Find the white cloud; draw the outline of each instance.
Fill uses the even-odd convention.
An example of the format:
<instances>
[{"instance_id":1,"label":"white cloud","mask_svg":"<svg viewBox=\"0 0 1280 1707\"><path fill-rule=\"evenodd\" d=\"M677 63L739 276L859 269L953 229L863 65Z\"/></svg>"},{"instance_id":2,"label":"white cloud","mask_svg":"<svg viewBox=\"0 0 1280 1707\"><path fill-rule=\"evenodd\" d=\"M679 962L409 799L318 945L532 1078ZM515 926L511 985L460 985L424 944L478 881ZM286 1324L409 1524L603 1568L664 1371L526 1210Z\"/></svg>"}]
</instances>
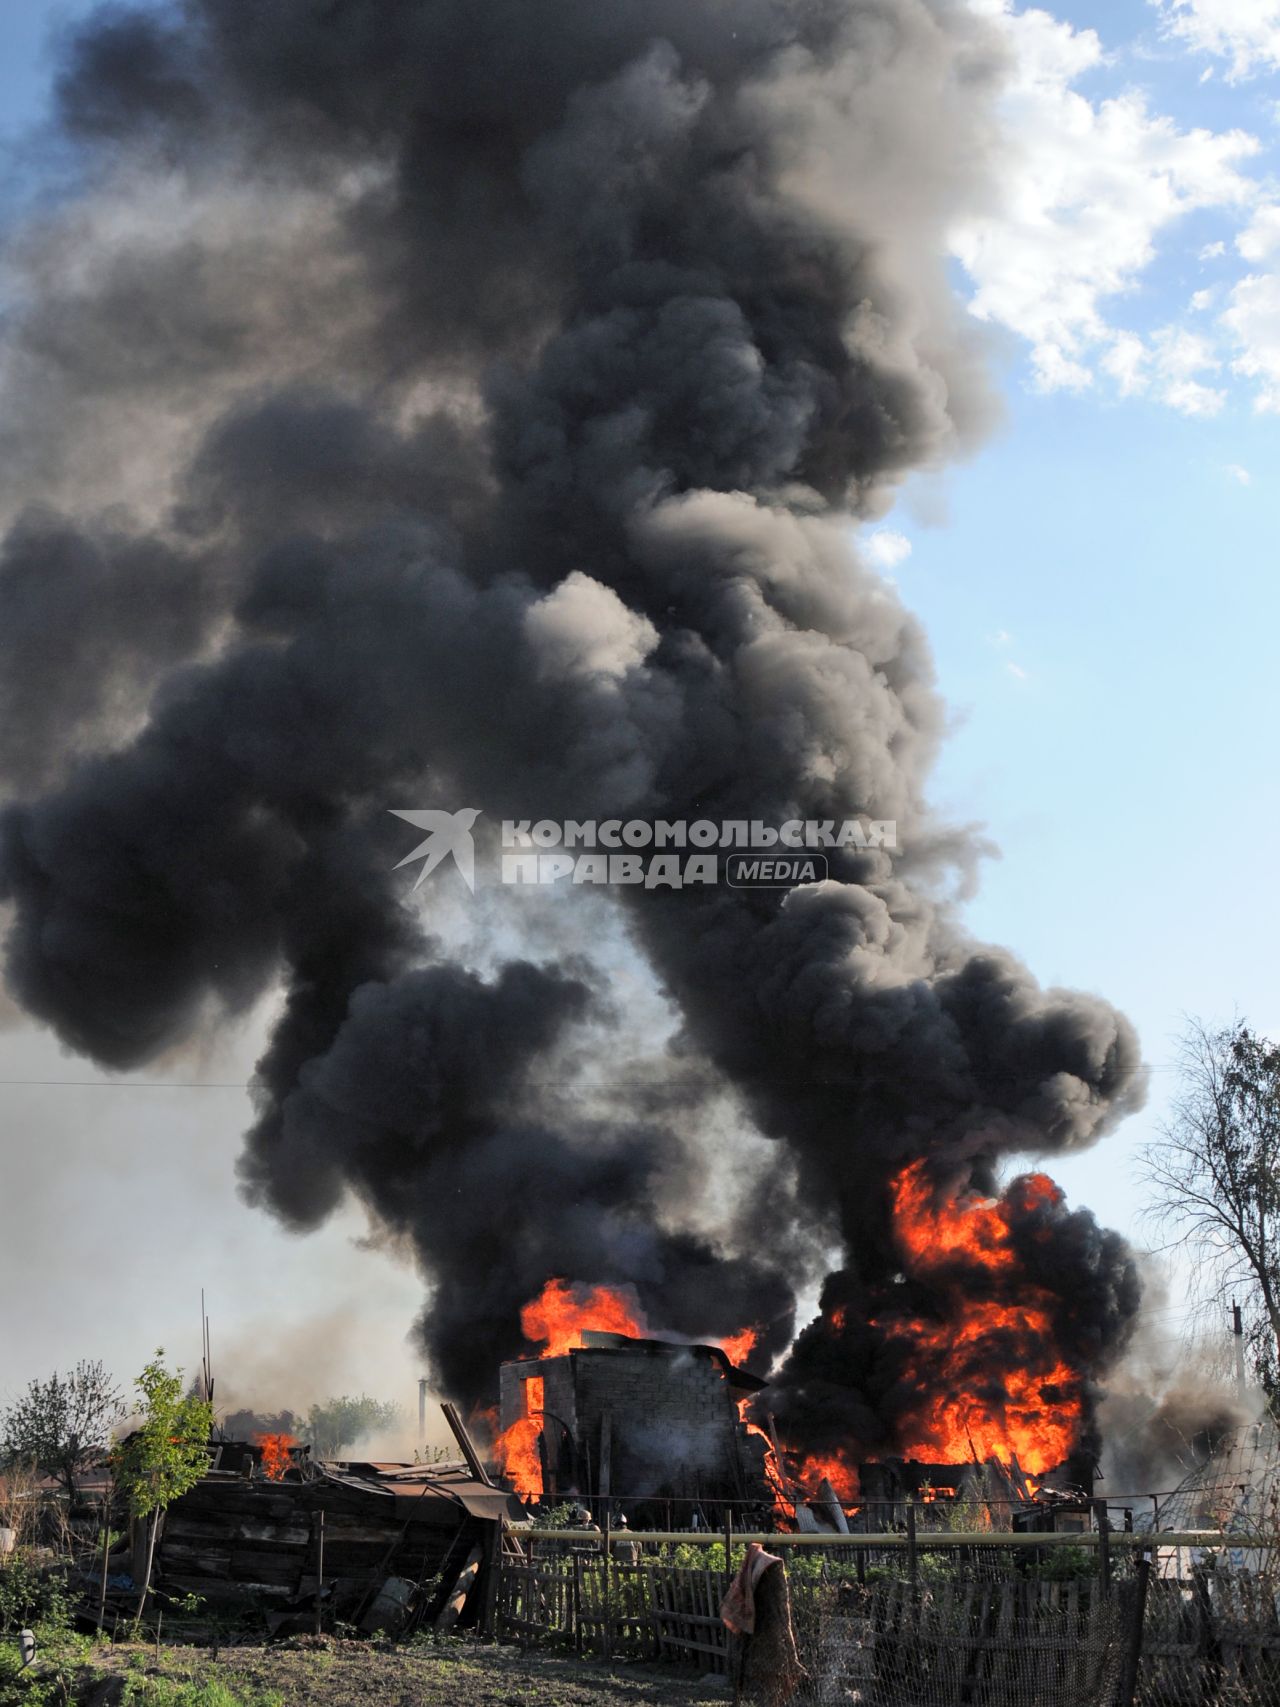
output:
<instances>
[{"instance_id":1,"label":"white cloud","mask_svg":"<svg viewBox=\"0 0 1280 1707\"><path fill-rule=\"evenodd\" d=\"M1203 246L1199 252L1198 258L1202 263L1225 256L1226 248L1225 241L1218 240Z\"/></svg>"},{"instance_id":2,"label":"white cloud","mask_svg":"<svg viewBox=\"0 0 1280 1707\"><path fill-rule=\"evenodd\" d=\"M1104 61L1102 46L1093 30L1076 30L1041 10L1011 11L1012 0L972 0L1005 35L1015 65L1002 105L1007 161L997 210L953 233L953 249L974 282L971 309L979 318L1006 326L1029 342L1036 384L1043 389L1083 389L1093 383L1099 366L1131 391L1148 388L1139 383L1141 345L1107 321L1106 303L1133 289L1156 255L1156 241L1172 223L1195 209L1246 206L1257 191L1238 166L1257 151L1256 140L1240 131L1181 130L1172 120L1150 110L1142 94L1131 92L1094 103L1072 85ZM1206 412L1215 394L1185 373L1165 376L1153 393L1183 411Z\"/></svg>"},{"instance_id":3,"label":"white cloud","mask_svg":"<svg viewBox=\"0 0 1280 1707\"><path fill-rule=\"evenodd\" d=\"M1103 370L1116 381L1122 396L1146 395L1186 416L1210 416L1219 412L1225 401L1225 390L1205 383L1203 376L1219 375L1223 365L1209 337L1177 326L1165 326L1154 332L1148 342L1130 332L1117 334L1099 363Z\"/></svg>"},{"instance_id":4,"label":"white cloud","mask_svg":"<svg viewBox=\"0 0 1280 1707\"><path fill-rule=\"evenodd\" d=\"M1232 287L1220 323L1239 351L1233 365L1235 373L1257 382L1253 405L1258 412L1280 412L1280 273L1263 271L1249 272ZM1241 257L1252 264L1275 262L1280 252L1280 203L1264 202L1255 209L1249 225L1236 237L1235 246Z\"/></svg>"},{"instance_id":5,"label":"white cloud","mask_svg":"<svg viewBox=\"0 0 1280 1707\"><path fill-rule=\"evenodd\" d=\"M1190 312L1202 312L1211 306L1216 293L1213 287L1195 291L1189 301L1188 307Z\"/></svg>"},{"instance_id":6,"label":"white cloud","mask_svg":"<svg viewBox=\"0 0 1280 1707\"><path fill-rule=\"evenodd\" d=\"M1271 257L1280 246L1280 204L1264 203L1256 208L1250 223L1235 239L1235 248L1244 259L1253 262L1263 261Z\"/></svg>"},{"instance_id":7,"label":"white cloud","mask_svg":"<svg viewBox=\"0 0 1280 1707\"><path fill-rule=\"evenodd\" d=\"M1179 412L1190 415L1214 415L1220 410L1225 400L1225 391L1203 384L1198 375L1219 373L1221 364L1208 338L1181 328L1164 327L1154 335L1155 393L1159 399Z\"/></svg>"},{"instance_id":8,"label":"white cloud","mask_svg":"<svg viewBox=\"0 0 1280 1707\"><path fill-rule=\"evenodd\" d=\"M1229 464L1224 466L1224 473L1237 484L1247 487L1251 484L1252 477L1249 469L1237 464Z\"/></svg>"},{"instance_id":9,"label":"white cloud","mask_svg":"<svg viewBox=\"0 0 1280 1707\"><path fill-rule=\"evenodd\" d=\"M1122 395L1129 396L1145 390L1147 382L1146 369L1150 355L1142 338L1131 332L1122 332L1115 335L1110 347L1102 357L1100 364L1103 370L1116 380Z\"/></svg>"},{"instance_id":10,"label":"white cloud","mask_svg":"<svg viewBox=\"0 0 1280 1707\"><path fill-rule=\"evenodd\" d=\"M1028 671L1013 661L1007 661L1005 667L1008 674L1019 681L1024 682L1029 680L1030 676Z\"/></svg>"},{"instance_id":11,"label":"white cloud","mask_svg":"<svg viewBox=\"0 0 1280 1707\"><path fill-rule=\"evenodd\" d=\"M1161 393L1161 400L1177 412L1192 417L1210 417L1219 413L1225 401L1225 390L1208 387L1195 380L1186 379L1170 383Z\"/></svg>"},{"instance_id":12,"label":"white cloud","mask_svg":"<svg viewBox=\"0 0 1280 1707\"><path fill-rule=\"evenodd\" d=\"M1259 69L1280 67L1280 0L1152 0L1160 9L1168 32L1186 42L1191 49L1229 60L1228 80L1238 80Z\"/></svg>"},{"instance_id":13,"label":"white cloud","mask_svg":"<svg viewBox=\"0 0 1280 1707\"><path fill-rule=\"evenodd\" d=\"M999 629L989 636L989 643L996 647L1003 648L1013 644L1014 636L1004 629Z\"/></svg>"},{"instance_id":14,"label":"white cloud","mask_svg":"<svg viewBox=\"0 0 1280 1707\"><path fill-rule=\"evenodd\" d=\"M1236 372L1258 383L1253 405L1258 412L1280 412L1280 273L1248 274L1234 286L1230 294L1229 306L1220 318L1222 324L1238 345L1240 352L1233 365Z\"/></svg>"},{"instance_id":15,"label":"white cloud","mask_svg":"<svg viewBox=\"0 0 1280 1707\"><path fill-rule=\"evenodd\" d=\"M904 535L891 529L878 529L864 539L863 546L866 554L876 566L886 571L890 571L906 560L912 553L912 542Z\"/></svg>"}]
</instances>

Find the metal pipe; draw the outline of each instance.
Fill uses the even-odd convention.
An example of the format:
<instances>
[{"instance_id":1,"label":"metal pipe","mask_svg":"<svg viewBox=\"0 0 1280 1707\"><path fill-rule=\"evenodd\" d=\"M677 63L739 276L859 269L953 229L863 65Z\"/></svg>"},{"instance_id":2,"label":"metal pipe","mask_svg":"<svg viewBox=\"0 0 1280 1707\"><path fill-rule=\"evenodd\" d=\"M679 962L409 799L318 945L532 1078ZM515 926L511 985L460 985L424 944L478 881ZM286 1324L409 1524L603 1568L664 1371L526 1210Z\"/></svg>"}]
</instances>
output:
<instances>
[{"instance_id":1,"label":"metal pipe","mask_svg":"<svg viewBox=\"0 0 1280 1707\"><path fill-rule=\"evenodd\" d=\"M916 1546L919 1552L965 1547L983 1550L1034 1547L1098 1547L1101 1539L1097 1532L1063 1532L993 1533L917 1531ZM858 1532L846 1536L832 1531L818 1534L769 1531L751 1532L735 1531L735 1544L743 1546L751 1542L791 1548L822 1547L830 1550L907 1551L908 1536L901 1533ZM1280 1548L1280 1534L1257 1534L1203 1530L1181 1530L1164 1533L1139 1533L1111 1532L1106 1540L1112 1553L1119 1547L1139 1548L1228 1546L1245 1549ZM630 1532L635 1542L701 1545L722 1545L721 1530L637 1531ZM530 1529L527 1533L542 1541L582 1542L582 1529ZM527 1532L517 1523L509 1531L517 1537Z\"/></svg>"}]
</instances>

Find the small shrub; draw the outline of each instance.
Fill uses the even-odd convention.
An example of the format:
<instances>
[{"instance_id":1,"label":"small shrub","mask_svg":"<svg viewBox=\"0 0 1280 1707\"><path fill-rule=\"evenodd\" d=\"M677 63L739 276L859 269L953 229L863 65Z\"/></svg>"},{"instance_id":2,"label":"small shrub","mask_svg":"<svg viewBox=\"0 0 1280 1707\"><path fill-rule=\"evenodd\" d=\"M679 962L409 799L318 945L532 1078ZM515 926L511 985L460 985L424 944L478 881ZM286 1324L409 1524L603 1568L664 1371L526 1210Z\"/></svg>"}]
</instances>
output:
<instances>
[{"instance_id":1,"label":"small shrub","mask_svg":"<svg viewBox=\"0 0 1280 1707\"><path fill-rule=\"evenodd\" d=\"M566 1529L576 1527L576 1515L578 1508L578 1501L561 1503L540 1511L534 1516L533 1525L534 1530L545 1530Z\"/></svg>"},{"instance_id":2,"label":"small shrub","mask_svg":"<svg viewBox=\"0 0 1280 1707\"><path fill-rule=\"evenodd\" d=\"M52 1623L62 1628L67 1622L65 1587L61 1579L38 1568L22 1555L14 1555L0 1567L0 1635L11 1636L22 1628Z\"/></svg>"},{"instance_id":3,"label":"small shrub","mask_svg":"<svg viewBox=\"0 0 1280 1707\"><path fill-rule=\"evenodd\" d=\"M1027 1566L1026 1574L1033 1579L1043 1581L1066 1581L1097 1577L1099 1569L1097 1555L1091 1550L1082 1546L1055 1546L1046 1549Z\"/></svg>"}]
</instances>

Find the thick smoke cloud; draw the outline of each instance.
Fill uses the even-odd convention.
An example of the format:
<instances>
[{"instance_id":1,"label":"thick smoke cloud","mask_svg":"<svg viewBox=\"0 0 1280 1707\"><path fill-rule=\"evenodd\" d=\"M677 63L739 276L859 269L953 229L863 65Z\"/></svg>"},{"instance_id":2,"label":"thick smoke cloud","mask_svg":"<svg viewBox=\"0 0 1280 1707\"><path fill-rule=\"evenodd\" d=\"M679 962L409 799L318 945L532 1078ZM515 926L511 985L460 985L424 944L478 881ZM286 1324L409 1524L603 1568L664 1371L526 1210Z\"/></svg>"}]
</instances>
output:
<instances>
[{"instance_id":1,"label":"thick smoke cloud","mask_svg":"<svg viewBox=\"0 0 1280 1707\"><path fill-rule=\"evenodd\" d=\"M78 529L56 516L33 511L18 521L5 539L0 557L0 769L10 787L34 788L61 774L76 757L80 738L110 739L113 726L123 740L143 713L155 674L199 649L216 603L215 573L199 556L178 554L166 541Z\"/></svg>"},{"instance_id":2,"label":"thick smoke cloud","mask_svg":"<svg viewBox=\"0 0 1280 1707\"><path fill-rule=\"evenodd\" d=\"M133 1068L284 985L241 1168L247 1194L295 1228L314 1226L351 1190L414 1249L434 1288L421 1325L442 1380L461 1398L490 1398L496 1358L519 1349L519 1306L551 1276L632 1284L650 1321L690 1335L764 1326L761 1360L785 1345L817 1236L844 1250L828 1289L871 1307L897 1263L885 1233L888 1179L908 1159L982 1186L1002 1156L1088 1145L1141 1099L1137 1045L1127 1022L1097 999L1040 988L1011 955L967 940L947 895L971 882L981 838L930 816L924 784L945 723L921 629L851 547L852 520L881 508L901 477L967 450L992 416L977 347L945 285L943 232L983 185L1001 59L981 21L946 0L576 0L399 0L389 5L188 0L177 17L108 9L74 40L59 84L63 121L85 167L83 204L43 218L24 250L32 288L10 338L33 421L73 417L65 458L93 465L80 493L61 462L53 494L70 511L90 508L104 466L77 426L83 409L182 424L149 480L111 516L19 521L0 561L0 597L38 635L73 603L99 655L59 663L59 716L76 729L75 762L58 755L17 646L2 655L10 804L0 825L0 895L15 908L6 972L14 996L74 1047L112 1067ZM433 802L505 817L896 818L901 850L833 851L830 883L785 895L721 888L620 895L616 910L671 1003L689 1082L730 1091L778 1151L778 1165L711 1229L681 1223L679 1179L702 1166L703 1092L642 1107L624 1091L569 1111L549 1087L618 1059L627 1033L598 951L533 963L506 949L486 974L451 959L408 902L391 808ZM1096 1371L1122 1340L1137 1292L1115 1237L1067 1216L1042 1247L1071 1350ZM851 1427L870 1444L890 1432L872 1328L865 1350L807 1381L804 1338L782 1389L796 1434ZM132 249L94 208L144 207L148 191L203 211L168 236L138 212ZM95 233L102 259L47 292L48 258L73 228Z\"/></svg>"}]
</instances>

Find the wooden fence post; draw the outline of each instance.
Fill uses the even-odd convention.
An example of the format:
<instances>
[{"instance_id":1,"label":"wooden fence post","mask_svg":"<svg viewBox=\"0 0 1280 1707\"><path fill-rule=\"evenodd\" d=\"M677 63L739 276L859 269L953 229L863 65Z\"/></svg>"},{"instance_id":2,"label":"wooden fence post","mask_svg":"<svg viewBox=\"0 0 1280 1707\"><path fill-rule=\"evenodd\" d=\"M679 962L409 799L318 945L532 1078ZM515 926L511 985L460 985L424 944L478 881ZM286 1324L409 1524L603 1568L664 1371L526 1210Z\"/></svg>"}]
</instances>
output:
<instances>
[{"instance_id":1,"label":"wooden fence post","mask_svg":"<svg viewBox=\"0 0 1280 1707\"><path fill-rule=\"evenodd\" d=\"M913 1592L918 1588L918 1558L916 1516L916 1505L913 1498L906 1505L906 1518L908 1577Z\"/></svg>"},{"instance_id":2,"label":"wooden fence post","mask_svg":"<svg viewBox=\"0 0 1280 1707\"><path fill-rule=\"evenodd\" d=\"M317 1513L316 1526L316 1573L315 1636L322 1634L322 1599L323 1591L324 1557L325 1514L323 1508Z\"/></svg>"},{"instance_id":3,"label":"wooden fence post","mask_svg":"<svg viewBox=\"0 0 1280 1707\"><path fill-rule=\"evenodd\" d=\"M495 1637L504 1549L503 1544L503 1525L500 1519L486 1524L482 1570L484 1574L483 1595L477 1626L478 1635L486 1639Z\"/></svg>"},{"instance_id":4,"label":"wooden fence post","mask_svg":"<svg viewBox=\"0 0 1280 1707\"><path fill-rule=\"evenodd\" d=\"M103 1497L103 1549L97 1629L101 1632L104 1622L109 1569L110 1522L111 1518L113 1485L109 1479Z\"/></svg>"},{"instance_id":5,"label":"wooden fence post","mask_svg":"<svg viewBox=\"0 0 1280 1707\"><path fill-rule=\"evenodd\" d=\"M1197 1652L1204 1669L1202 1701L1206 1703L1218 1701L1221 1684L1221 1646L1215 1625L1213 1604L1209 1586L1209 1571L1204 1565L1197 1565L1193 1574L1193 1596L1197 1618Z\"/></svg>"},{"instance_id":6,"label":"wooden fence post","mask_svg":"<svg viewBox=\"0 0 1280 1707\"><path fill-rule=\"evenodd\" d=\"M1136 1696L1145 1623L1145 1615L1151 1564L1149 1557L1144 1553L1137 1563L1133 1602L1117 1707L1134 1707Z\"/></svg>"},{"instance_id":7,"label":"wooden fence post","mask_svg":"<svg viewBox=\"0 0 1280 1707\"><path fill-rule=\"evenodd\" d=\"M610 1506L606 1503L604 1513L603 1542L603 1657L607 1663L612 1657L612 1562L611 1555L612 1535Z\"/></svg>"},{"instance_id":8,"label":"wooden fence post","mask_svg":"<svg viewBox=\"0 0 1280 1707\"><path fill-rule=\"evenodd\" d=\"M1110 1529L1106 1501L1100 1499L1093 1502L1099 1537L1099 1545L1098 1550L1100 1583L1104 1596L1110 1597L1112 1582L1110 1544Z\"/></svg>"}]
</instances>

